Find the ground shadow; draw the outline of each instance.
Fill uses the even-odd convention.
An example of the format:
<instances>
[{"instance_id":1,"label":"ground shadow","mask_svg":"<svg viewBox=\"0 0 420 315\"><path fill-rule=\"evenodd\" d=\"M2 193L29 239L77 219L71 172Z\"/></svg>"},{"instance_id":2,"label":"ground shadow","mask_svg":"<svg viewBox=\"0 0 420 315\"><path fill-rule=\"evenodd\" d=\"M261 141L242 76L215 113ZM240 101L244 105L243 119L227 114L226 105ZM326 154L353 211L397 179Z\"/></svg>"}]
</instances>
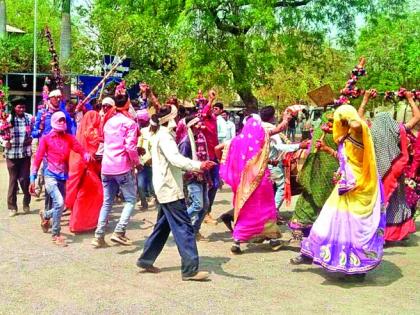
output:
<instances>
[{"instance_id":1,"label":"ground shadow","mask_svg":"<svg viewBox=\"0 0 420 315\"><path fill-rule=\"evenodd\" d=\"M211 242L223 241L224 242L231 242L233 241L231 232L230 231L226 231L224 232L214 232L207 236L208 241Z\"/></svg>"},{"instance_id":2,"label":"ground shadow","mask_svg":"<svg viewBox=\"0 0 420 315\"><path fill-rule=\"evenodd\" d=\"M229 200L216 200L218 201L214 201L213 205L230 205L231 203L231 201Z\"/></svg>"},{"instance_id":3,"label":"ground shadow","mask_svg":"<svg viewBox=\"0 0 420 315\"><path fill-rule=\"evenodd\" d=\"M396 242L387 242L384 246L385 250L390 248L401 247L417 247L419 242L420 237L419 236L415 234L411 234L408 239Z\"/></svg>"},{"instance_id":4,"label":"ground shadow","mask_svg":"<svg viewBox=\"0 0 420 315\"><path fill-rule=\"evenodd\" d=\"M146 240L145 239L141 239L143 240L139 240L132 243L134 244L130 246L122 246L123 250L119 252L117 252L117 254L122 255L132 254L136 253L140 254L142 252Z\"/></svg>"},{"instance_id":5,"label":"ground shadow","mask_svg":"<svg viewBox=\"0 0 420 315\"><path fill-rule=\"evenodd\" d=\"M227 272L223 269L223 265L230 261L232 259L228 257L223 257L219 256L217 257L201 256L200 259L200 269L209 271L210 272L221 276L245 280L254 280L254 278L246 276L232 274ZM173 266L171 267L167 267L161 268L161 272L167 272L180 270L180 266Z\"/></svg>"},{"instance_id":6,"label":"ground shadow","mask_svg":"<svg viewBox=\"0 0 420 315\"><path fill-rule=\"evenodd\" d=\"M301 273L309 272L317 274L324 277L325 281L321 285L329 285L338 286L345 289L349 289L355 287L384 287L390 285L398 280L403 277L401 270L398 266L391 262L384 259L379 266L375 269L367 274L365 279L363 282L359 282L344 280L343 277L344 274L340 273L331 273L318 266L314 265L304 269L293 269L292 272Z\"/></svg>"},{"instance_id":7,"label":"ground shadow","mask_svg":"<svg viewBox=\"0 0 420 315\"><path fill-rule=\"evenodd\" d=\"M129 238L130 231L135 230L148 230L152 231L155 223L144 218L139 220L130 219L127 229L127 234ZM94 236L95 229L91 229L93 230L77 233L63 233L67 238L68 242L74 244L79 243L83 243L87 239L92 239ZM108 219L109 220L105 231L106 235L111 234L114 230L120 218L121 212L123 207L120 205L118 205L113 208L111 213ZM62 216L61 227L68 226L70 218L70 216Z\"/></svg>"}]
</instances>

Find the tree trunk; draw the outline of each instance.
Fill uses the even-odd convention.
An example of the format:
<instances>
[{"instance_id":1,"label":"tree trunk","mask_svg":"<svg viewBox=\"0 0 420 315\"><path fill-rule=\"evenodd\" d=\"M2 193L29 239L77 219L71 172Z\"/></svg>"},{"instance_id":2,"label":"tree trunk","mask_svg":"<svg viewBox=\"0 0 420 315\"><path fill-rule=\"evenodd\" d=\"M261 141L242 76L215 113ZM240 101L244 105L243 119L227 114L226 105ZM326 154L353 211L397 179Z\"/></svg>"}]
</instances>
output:
<instances>
[{"instance_id":1,"label":"tree trunk","mask_svg":"<svg viewBox=\"0 0 420 315\"><path fill-rule=\"evenodd\" d=\"M5 0L0 0L0 39L6 38L7 36L6 25L7 21L6 10L6 5Z\"/></svg>"},{"instance_id":2,"label":"tree trunk","mask_svg":"<svg viewBox=\"0 0 420 315\"><path fill-rule=\"evenodd\" d=\"M244 103L246 108L255 110L258 109L258 102L257 98L253 95L251 88L244 88L237 91L238 94L241 98Z\"/></svg>"},{"instance_id":3,"label":"tree trunk","mask_svg":"<svg viewBox=\"0 0 420 315\"><path fill-rule=\"evenodd\" d=\"M246 54L237 53L236 54L228 56L225 60L229 68L232 73L234 83L234 87L241 99L244 103L246 108L255 110L258 109L258 102L257 98L253 95L252 88L249 78L248 63ZM239 42L240 52L245 50L243 41L238 41Z\"/></svg>"},{"instance_id":4,"label":"tree trunk","mask_svg":"<svg viewBox=\"0 0 420 315\"><path fill-rule=\"evenodd\" d=\"M71 48L71 17L70 12L71 4L71 0L62 0L62 16L61 27L60 50L60 62L63 67L64 65L65 72L70 73L70 68L69 70L66 64L70 58ZM68 77L64 86L63 92L65 99L70 99L71 79Z\"/></svg>"}]
</instances>

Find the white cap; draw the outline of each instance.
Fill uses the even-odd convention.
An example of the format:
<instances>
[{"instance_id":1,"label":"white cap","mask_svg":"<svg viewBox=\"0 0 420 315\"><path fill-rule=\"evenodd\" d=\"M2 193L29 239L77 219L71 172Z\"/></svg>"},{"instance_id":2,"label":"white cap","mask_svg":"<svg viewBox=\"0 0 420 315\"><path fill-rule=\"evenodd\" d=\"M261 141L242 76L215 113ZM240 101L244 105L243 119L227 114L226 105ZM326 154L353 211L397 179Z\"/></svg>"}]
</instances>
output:
<instances>
[{"instance_id":1,"label":"white cap","mask_svg":"<svg viewBox=\"0 0 420 315\"><path fill-rule=\"evenodd\" d=\"M49 93L49 98L54 97L61 97L62 95L60 90L58 89L54 90Z\"/></svg>"},{"instance_id":2,"label":"white cap","mask_svg":"<svg viewBox=\"0 0 420 315\"><path fill-rule=\"evenodd\" d=\"M107 104L113 106L115 106L115 101L110 97L105 97L102 101L102 103L101 101L102 105Z\"/></svg>"}]
</instances>

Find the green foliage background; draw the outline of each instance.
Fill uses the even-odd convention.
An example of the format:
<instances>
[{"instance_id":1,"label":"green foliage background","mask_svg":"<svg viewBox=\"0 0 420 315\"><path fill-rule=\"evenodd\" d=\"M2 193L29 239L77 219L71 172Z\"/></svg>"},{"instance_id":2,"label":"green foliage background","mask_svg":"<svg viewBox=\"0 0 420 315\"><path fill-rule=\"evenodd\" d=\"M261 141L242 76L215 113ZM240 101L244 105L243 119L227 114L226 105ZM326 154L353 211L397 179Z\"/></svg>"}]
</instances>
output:
<instances>
[{"instance_id":1,"label":"green foliage background","mask_svg":"<svg viewBox=\"0 0 420 315\"><path fill-rule=\"evenodd\" d=\"M102 54L126 55L133 60L128 82L148 81L162 99L174 93L183 99L193 98L198 89L218 88L221 99L227 102L237 99L238 93L248 106L253 106L256 99L263 103L277 104L281 107L302 100L307 100L306 92L325 84L330 84L336 92L343 87L349 72L358 60L358 56L366 55L368 76L359 82L361 87L372 87L382 90L396 89L400 86L418 89L420 76L419 61L419 12L412 2L404 0L357 0L351 1L327 0L251 0L170 0L166 1L146 0L86 0L87 6L78 6L74 0L72 6L72 56L64 68L75 73L97 73ZM11 36L0 43L0 72L31 71L32 63L33 0L20 1L6 0L9 24L25 30L28 34L21 36ZM39 0L39 33L46 24L50 26L58 51L60 23L60 1ZM38 50L40 71L49 71L50 58L45 41L41 41ZM366 21L361 30L357 28L356 21L362 18Z\"/></svg>"}]
</instances>

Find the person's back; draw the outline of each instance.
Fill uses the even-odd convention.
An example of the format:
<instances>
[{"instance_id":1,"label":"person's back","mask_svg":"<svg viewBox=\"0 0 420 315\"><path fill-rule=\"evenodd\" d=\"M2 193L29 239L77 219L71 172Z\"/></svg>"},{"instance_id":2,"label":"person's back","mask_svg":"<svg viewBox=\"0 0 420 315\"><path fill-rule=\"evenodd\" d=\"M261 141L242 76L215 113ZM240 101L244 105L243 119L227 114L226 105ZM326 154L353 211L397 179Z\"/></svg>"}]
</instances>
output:
<instances>
[{"instance_id":1,"label":"person's back","mask_svg":"<svg viewBox=\"0 0 420 315\"><path fill-rule=\"evenodd\" d=\"M153 177L153 184L157 198L160 203L166 203L178 200L184 198L183 189L182 168L177 162L179 159L186 163L188 159L182 156L178 150L174 139L170 133L168 127L161 126L152 139L151 155L153 161L152 165ZM196 161L192 161L188 168L199 168L200 163Z\"/></svg>"},{"instance_id":2,"label":"person's back","mask_svg":"<svg viewBox=\"0 0 420 315\"><path fill-rule=\"evenodd\" d=\"M102 174L114 175L121 174L128 172L132 167L138 163L137 146L138 127L134 120L130 119L122 113L118 113L105 123L104 130L104 153L102 161Z\"/></svg>"}]
</instances>

